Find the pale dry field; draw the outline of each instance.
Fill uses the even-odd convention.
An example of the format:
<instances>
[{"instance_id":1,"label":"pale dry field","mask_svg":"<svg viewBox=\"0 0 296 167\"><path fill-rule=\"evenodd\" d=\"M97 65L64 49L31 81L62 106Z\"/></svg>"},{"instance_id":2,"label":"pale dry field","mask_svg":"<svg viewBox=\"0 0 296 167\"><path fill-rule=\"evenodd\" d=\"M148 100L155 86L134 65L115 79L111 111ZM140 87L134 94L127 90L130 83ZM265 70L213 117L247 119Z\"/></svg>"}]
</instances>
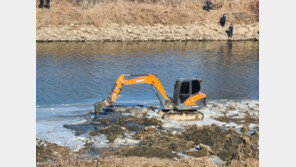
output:
<instances>
[{"instance_id":1,"label":"pale dry field","mask_svg":"<svg viewBox=\"0 0 296 167\"><path fill-rule=\"evenodd\" d=\"M213 4L218 7L216 9L209 12L204 11L202 8L205 2L204 0L176 0L172 1L168 0L147 0L143 1L119 0L107 0L93 6L87 7L83 7L71 4L69 0L52 0L50 10L36 8L36 23L37 28L52 25L93 25L97 27L107 26L111 24L128 25L153 25L157 24L170 25L183 25L197 23L203 24L212 23L218 23L220 18L223 14L227 14L227 21L236 24L253 24L259 22L259 0L212 0Z\"/></svg>"}]
</instances>

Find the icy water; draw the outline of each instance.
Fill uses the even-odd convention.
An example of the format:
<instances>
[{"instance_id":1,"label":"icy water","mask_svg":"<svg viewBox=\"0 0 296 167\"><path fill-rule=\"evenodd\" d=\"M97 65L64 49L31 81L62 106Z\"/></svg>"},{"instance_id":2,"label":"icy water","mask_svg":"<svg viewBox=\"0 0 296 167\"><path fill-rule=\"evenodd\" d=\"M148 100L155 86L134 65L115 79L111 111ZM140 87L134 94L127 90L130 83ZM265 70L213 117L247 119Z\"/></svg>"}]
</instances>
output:
<instances>
[{"instance_id":1,"label":"icy water","mask_svg":"<svg viewBox=\"0 0 296 167\"><path fill-rule=\"evenodd\" d=\"M111 90L119 74L139 74L152 73L157 75L169 96L173 95L173 86L176 79L197 77L203 80L202 87L202 91L206 93L208 99L216 100L223 99L241 100L250 99L258 100L259 96L259 42L250 41L230 42L145 42L123 43L106 42L104 43L93 42L79 43L70 42L66 43L37 43L37 55L36 60L37 72L37 98L37 136L42 139L52 140L57 143L73 140L64 136L71 136L73 132L62 127L66 123L76 123L85 119L85 113L93 109L93 103L107 97ZM117 104L158 104L157 98L149 85L133 85L124 87ZM79 140L74 140L79 143Z\"/></svg>"}]
</instances>

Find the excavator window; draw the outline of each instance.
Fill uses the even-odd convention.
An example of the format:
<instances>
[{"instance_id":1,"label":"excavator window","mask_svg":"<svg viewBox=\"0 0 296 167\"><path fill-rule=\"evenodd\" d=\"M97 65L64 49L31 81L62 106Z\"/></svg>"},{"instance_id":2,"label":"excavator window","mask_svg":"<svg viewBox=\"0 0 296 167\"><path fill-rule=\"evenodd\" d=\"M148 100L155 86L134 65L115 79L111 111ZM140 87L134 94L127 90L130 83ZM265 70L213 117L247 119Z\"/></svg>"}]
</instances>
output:
<instances>
[{"instance_id":1,"label":"excavator window","mask_svg":"<svg viewBox=\"0 0 296 167\"><path fill-rule=\"evenodd\" d=\"M190 82L182 82L180 90L179 99L180 99L180 103L184 103L185 100L189 98L188 97L190 96Z\"/></svg>"},{"instance_id":2,"label":"excavator window","mask_svg":"<svg viewBox=\"0 0 296 167\"><path fill-rule=\"evenodd\" d=\"M181 86L180 94L188 94L189 92L189 82L183 82Z\"/></svg>"},{"instance_id":3,"label":"excavator window","mask_svg":"<svg viewBox=\"0 0 296 167\"><path fill-rule=\"evenodd\" d=\"M200 90L200 82L197 80L193 80L192 83L192 94L198 93Z\"/></svg>"}]
</instances>

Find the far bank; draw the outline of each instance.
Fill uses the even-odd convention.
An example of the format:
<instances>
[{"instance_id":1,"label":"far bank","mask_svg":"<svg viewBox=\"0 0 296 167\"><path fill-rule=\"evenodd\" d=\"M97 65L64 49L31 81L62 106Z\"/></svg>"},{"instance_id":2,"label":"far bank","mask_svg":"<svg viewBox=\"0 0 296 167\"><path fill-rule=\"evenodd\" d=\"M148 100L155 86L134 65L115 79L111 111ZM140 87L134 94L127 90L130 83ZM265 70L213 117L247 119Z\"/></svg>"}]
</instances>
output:
<instances>
[{"instance_id":1,"label":"far bank","mask_svg":"<svg viewBox=\"0 0 296 167\"><path fill-rule=\"evenodd\" d=\"M93 5L77 4L69 0L52 0L50 9L36 9L36 29L37 41L128 41L178 41L201 40L259 40L259 0L212 0L213 5L215 5L215 9L208 12L203 10L204 0L186 0L180 1L158 0L154 1L146 0L138 0L134 1L130 0L118 0L114 1L108 0L97 3ZM234 27L233 36L229 38L226 31L231 23ZM218 23L223 14L226 14L226 25L223 27Z\"/></svg>"},{"instance_id":2,"label":"far bank","mask_svg":"<svg viewBox=\"0 0 296 167\"><path fill-rule=\"evenodd\" d=\"M233 36L229 38L226 32L228 28L227 25L223 27L218 24L193 24L181 26L179 25L166 26L158 24L153 26L144 26L130 25L120 26L116 24L113 24L107 27L100 27L100 28L90 25L80 25L58 26L54 26L38 27L36 34L36 39L38 42L61 41L187 41L194 40L192 41L215 40L259 40L259 24L241 25L235 24L234 27Z\"/></svg>"}]
</instances>

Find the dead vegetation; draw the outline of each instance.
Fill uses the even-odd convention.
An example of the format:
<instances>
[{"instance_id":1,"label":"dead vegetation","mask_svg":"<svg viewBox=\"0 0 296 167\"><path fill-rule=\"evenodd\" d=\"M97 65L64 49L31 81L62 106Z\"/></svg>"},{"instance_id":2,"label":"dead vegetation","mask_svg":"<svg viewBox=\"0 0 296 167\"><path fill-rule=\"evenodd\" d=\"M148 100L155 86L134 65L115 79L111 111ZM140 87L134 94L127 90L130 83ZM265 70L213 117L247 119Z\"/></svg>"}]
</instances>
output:
<instances>
[{"instance_id":1,"label":"dead vegetation","mask_svg":"<svg viewBox=\"0 0 296 167\"><path fill-rule=\"evenodd\" d=\"M226 116L227 112L222 113L224 114L223 116L212 118L218 121L225 122L229 123L232 122L239 124L243 124L244 122L244 124L257 123L259 122L259 118L254 116L252 116L248 113L250 112L245 112L245 116L242 118L233 118L233 117L238 115Z\"/></svg>"},{"instance_id":2,"label":"dead vegetation","mask_svg":"<svg viewBox=\"0 0 296 167\"><path fill-rule=\"evenodd\" d=\"M73 152L67 148L46 142L41 141L37 142L37 166L161 166L165 165L174 166L196 166L196 163L201 166L217 166L208 159L211 156L217 156L222 160L226 162L226 166L258 166L259 156L259 129L255 130L254 133L249 135L240 133L233 129L226 129L216 125L198 127L197 125L188 126L184 132L176 134L166 132L162 129L156 127L160 124L157 119L137 118L120 118L105 124L109 124L107 127L90 133L91 136L105 134L110 141L110 148L104 149L97 159L86 160L83 158L89 150L87 145L77 152ZM116 138L124 138L124 133L133 129L128 129L127 123L132 121L144 125L148 125L132 134L132 139L140 140L140 143L132 146L128 145L116 149L111 147L113 142ZM188 159L181 158L185 155L191 157ZM106 120L101 121L106 122Z\"/></svg>"},{"instance_id":3,"label":"dead vegetation","mask_svg":"<svg viewBox=\"0 0 296 167\"><path fill-rule=\"evenodd\" d=\"M250 135L241 134L232 129L223 129L222 127L215 125L199 127L194 125L189 127L186 131L180 134L172 134L164 132L155 128L146 127L143 131L138 132L132 137L135 139L140 139L141 141L139 145L130 146L126 146L105 155L112 156L118 156L125 157L134 156L150 158L152 157L163 158L168 158L172 159L181 157L177 153L182 153L192 157L201 157L215 155L230 164L234 160L244 161L250 158L259 159L259 132L257 131ZM106 132L106 136L116 133L115 131Z\"/></svg>"},{"instance_id":4,"label":"dead vegetation","mask_svg":"<svg viewBox=\"0 0 296 167\"><path fill-rule=\"evenodd\" d=\"M241 134L232 129L226 130L216 125L212 125L210 126L206 126L202 127L192 126L179 137L186 139L184 140L193 141L196 145L201 144L205 146L200 146L202 151L204 147L209 153L206 154L215 154L228 163L229 163L233 160L245 160L248 158L252 158L259 159L259 151L258 146L259 134L260 133L256 132L250 136Z\"/></svg>"},{"instance_id":5,"label":"dead vegetation","mask_svg":"<svg viewBox=\"0 0 296 167\"><path fill-rule=\"evenodd\" d=\"M250 130L247 124L243 124L240 131L231 127L219 126L214 124L201 126L193 125L186 125L184 131L172 132L166 130L161 121L156 118L134 117L120 117L108 120L104 119L100 119L94 120L94 124L103 124L104 126L98 126L96 130L90 132L91 138L97 136L105 135L109 141L109 146L95 148L91 140L84 145L78 152L74 152L69 149L44 141L37 140L36 150L37 162L37 166L199 166L216 166L213 162L217 163L211 158L215 157L222 160L225 166L238 167L248 166L253 167L259 166L259 128L257 127ZM124 144L119 147L115 146L123 140L128 138L131 142L137 140L137 142L129 144ZM245 108L237 105L224 109L220 108L223 112L230 111L234 111L238 108ZM257 116L251 112L246 117ZM228 113L228 115L233 116L233 114ZM248 108L254 108L248 105ZM81 124L77 127L83 127Z\"/></svg>"},{"instance_id":6,"label":"dead vegetation","mask_svg":"<svg viewBox=\"0 0 296 167\"><path fill-rule=\"evenodd\" d=\"M36 160L37 166L41 167L56 166L79 166L82 164L80 160L79 159L79 155L75 153L69 149L65 147L60 146L56 144L51 143L37 139L36 144Z\"/></svg>"},{"instance_id":7,"label":"dead vegetation","mask_svg":"<svg viewBox=\"0 0 296 167\"><path fill-rule=\"evenodd\" d=\"M191 148L194 148L194 142L190 141L187 141L182 139L177 136L161 133L155 133L151 134L149 129L143 133L141 133L143 139L140 145L136 146L127 146L120 149L116 151L114 155L125 156L135 156L151 158L151 157L166 158L171 158L169 159L177 158L181 158L176 154L173 152L181 152L185 150L187 150ZM145 132L149 133L151 135L145 135ZM139 135L136 136L139 137Z\"/></svg>"},{"instance_id":8,"label":"dead vegetation","mask_svg":"<svg viewBox=\"0 0 296 167\"><path fill-rule=\"evenodd\" d=\"M252 24L258 22L259 18L259 0L213 0L213 4L218 8L209 12L202 10L204 4L204 0L176 0L172 1L166 0L140 0L136 1L126 0L106 0L93 6L85 8L70 3L69 0L52 0L50 10L36 8L37 29L39 27L53 25L93 25L99 27L106 26L111 24L128 25L152 25L156 24L171 25L181 25L193 23L217 23L222 14L227 14L227 20L232 23L243 24Z\"/></svg>"},{"instance_id":9,"label":"dead vegetation","mask_svg":"<svg viewBox=\"0 0 296 167\"><path fill-rule=\"evenodd\" d=\"M120 118L113 122L111 122L107 120L102 119L97 121L103 123L106 125L109 125L105 128L98 128L94 131L89 132L90 137L91 136L95 136L101 134L105 134L110 142L112 142L117 138L123 138L124 136L124 132L129 131L137 131L138 133L143 131L145 129L150 128L145 126L159 126L161 125L161 121L155 118L144 118L126 117L122 117L124 118Z\"/></svg>"},{"instance_id":10,"label":"dead vegetation","mask_svg":"<svg viewBox=\"0 0 296 167\"><path fill-rule=\"evenodd\" d=\"M108 157L99 161L98 166L110 166L114 167L116 166L133 167L138 166L136 167L145 166L155 166L159 167L163 166L178 167L182 166L183 167L210 167L216 167L216 165L205 157L202 158L184 159L176 161L173 161L169 159L161 158L153 158L137 157L131 156L133 157Z\"/></svg>"},{"instance_id":11,"label":"dead vegetation","mask_svg":"<svg viewBox=\"0 0 296 167\"><path fill-rule=\"evenodd\" d=\"M134 156L124 157L115 156L113 155L103 154L97 159L89 160L85 160L80 157L77 153L73 152L66 148L58 146L54 144L46 142L41 148L39 144L36 148L37 156L37 167L49 167L66 166L64 167L73 166L88 167L92 166L107 167L117 167L122 166L126 167L145 166L163 166L178 167L182 166L187 167L215 167L217 166L206 157L194 158L182 159L175 161L170 159L164 158L159 158L153 157L151 158ZM258 159L249 158L245 160L234 160L230 162L227 166L232 167L258 167L259 163ZM54 154L50 154L52 158L51 160L43 157L44 156L49 156L49 154L44 154L44 149L49 150ZM39 142L44 142L43 140Z\"/></svg>"}]
</instances>

